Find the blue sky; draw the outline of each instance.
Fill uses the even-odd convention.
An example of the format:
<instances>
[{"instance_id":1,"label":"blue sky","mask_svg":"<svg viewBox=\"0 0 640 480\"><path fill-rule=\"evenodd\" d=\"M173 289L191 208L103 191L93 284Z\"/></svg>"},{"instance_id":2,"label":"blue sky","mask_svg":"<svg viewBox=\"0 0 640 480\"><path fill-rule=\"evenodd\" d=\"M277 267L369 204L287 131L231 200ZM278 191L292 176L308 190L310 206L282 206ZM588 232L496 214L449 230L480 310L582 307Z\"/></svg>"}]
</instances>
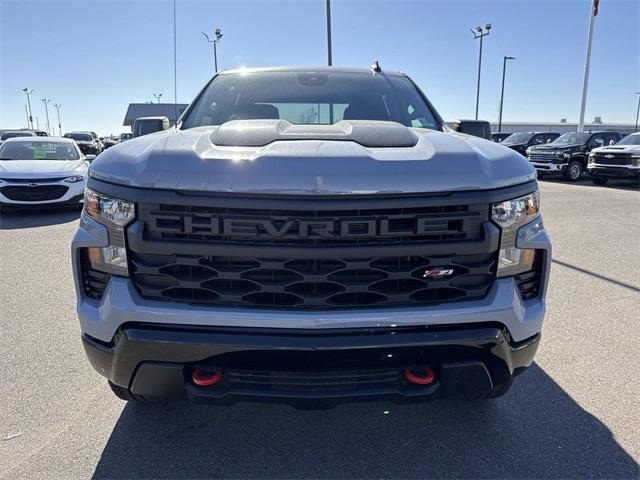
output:
<instances>
[{"instance_id":1,"label":"blue sky","mask_svg":"<svg viewBox=\"0 0 640 480\"><path fill-rule=\"evenodd\" d=\"M334 64L340 66L367 66L378 57L383 68L403 70L416 80L446 120L474 117L478 44L468 29L491 21L493 28L485 42L480 113L482 119L497 120L503 54L518 57L508 66L504 121L577 121L591 0L424 0L408 1L332 0ZM39 99L46 97L61 105L63 130L89 129L105 135L128 130L121 126L128 103L153 100L153 93L163 93L163 101L173 101L172 1L168 0L90 0L62 1L0 0L0 128L26 126L23 87L34 88L33 111L44 127L44 107ZM200 33L219 27L225 32L219 48L219 67L282 65L321 65L326 63L324 0L202 1L178 0L178 102L189 102L213 72L212 51ZM634 122L636 91L640 91L640 0L601 0L595 29L590 86L586 119L601 115L606 122ZM56 110L50 108L51 123Z\"/></svg>"}]
</instances>

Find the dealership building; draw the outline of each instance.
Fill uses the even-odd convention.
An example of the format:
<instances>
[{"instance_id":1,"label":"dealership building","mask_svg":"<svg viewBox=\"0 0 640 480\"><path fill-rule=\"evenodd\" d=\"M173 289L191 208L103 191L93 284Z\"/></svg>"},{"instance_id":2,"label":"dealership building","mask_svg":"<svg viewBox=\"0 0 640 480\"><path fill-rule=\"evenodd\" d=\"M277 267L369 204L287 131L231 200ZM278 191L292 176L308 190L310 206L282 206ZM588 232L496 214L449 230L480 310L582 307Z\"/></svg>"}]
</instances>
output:
<instances>
[{"instance_id":1,"label":"dealership building","mask_svg":"<svg viewBox=\"0 0 640 480\"><path fill-rule=\"evenodd\" d=\"M578 123L563 122L554 123L542 122L502 122L502 126L501 131L506 133L525 132L552 132L563 133L577 131ZM605 123L596 118L594 122L584 124L584 131L616 131L625 134L633 133L635 128L635 124L629 123ZM491 122L491 128L492 132L498 132L498 122Z\"/></svg>"},{"instance_id":2,"label":"dealership building","mask_svg":"<svg viewBox=\"0 0 640 480\"><path fill-rule=\"evenodd\" d=\"M175 125L176 121L188 106L188 104L160 103L130 103L127 109L123 123L124 126L132 127L135 119L144 117L166 116L169 120L171 125Z\"/></svg>"}]
</instances>

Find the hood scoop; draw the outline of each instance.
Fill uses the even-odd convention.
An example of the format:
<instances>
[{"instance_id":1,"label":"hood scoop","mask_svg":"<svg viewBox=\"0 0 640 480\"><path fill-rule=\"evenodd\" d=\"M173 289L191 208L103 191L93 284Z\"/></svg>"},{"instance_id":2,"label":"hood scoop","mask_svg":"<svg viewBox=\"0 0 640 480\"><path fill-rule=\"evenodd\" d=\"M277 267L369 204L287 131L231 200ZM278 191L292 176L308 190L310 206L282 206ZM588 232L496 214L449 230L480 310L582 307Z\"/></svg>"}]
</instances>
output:
<instances>
[{"instance_id":1,"label":"hood scoop","mask_svg":"<svg viewBox=\"0 0 640 480\"><path fill-rule=\"evenodd\" d=\"M285 120L233 120L225 123L211 134L211 140L217 146L242 147L262 147L277 141L313 140L320 141L349 141L357 143L365 147L375 148L412 147L417 144L418 138L416 134L408 128L398 123L386 121L344 120L332 125L295 125Z\"/></svg>"}]
</instances>

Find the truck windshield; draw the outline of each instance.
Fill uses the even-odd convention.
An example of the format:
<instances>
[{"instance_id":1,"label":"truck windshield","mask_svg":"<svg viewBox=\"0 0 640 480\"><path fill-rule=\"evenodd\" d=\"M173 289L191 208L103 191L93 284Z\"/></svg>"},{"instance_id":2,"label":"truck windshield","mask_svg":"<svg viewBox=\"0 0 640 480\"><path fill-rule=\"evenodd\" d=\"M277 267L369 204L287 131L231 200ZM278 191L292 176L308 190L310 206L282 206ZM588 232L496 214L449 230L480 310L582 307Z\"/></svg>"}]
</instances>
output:
<instances>
[{"instance_id":1,"label":"truck windshield","mask_svg":"<svg viewBox=\"0 0 640 480\"><path fill-rule=\"evenodd\" d=\"M93 139L91 135L90 134L78 133L68 133L63 136L66 138L70 138L77 141L92 141Z\"/></svg>"},{"instance_id":2,"label":"truck windshield","mask_svg":"<svg viewBox=\"0 0 640 480\"><path fill-rule=\"evenodd\" d=\"M437 118L411 81L407 77L396 75L317 71L271 71L267 72L233 73L218 75L207 87L185 119L182 128L189 128L211 125L219 125L232 120L259 119L284 119L294 124L332 124L342 120L379 120L394 121L410 127L441 129Z\"/></svg>"},{"instance_id":3,"label":"truck windshield","mask_svg":"<svg viewBox=\"0 0 640 480\"><path fill-rule=\"evenodd\" d=\"M587 141L591 134L590 133L574 132L570 132L562 135L552 142L551 141L551 145L578 145L583 144Z\"/></svg>"},{"instance_id":4,"label":"truck windshield","mask_svg":"<svg viewBox=\"0 0 640 480\"><path fill-rule=\"evenodd\" d=\"M640 145L640 134L630 134L618 142L617 141L617 145Z\"/></svg>"},{"instance_id":5,"label":"truck windshield","mask_svg":"<svg viewBox=\"0 0 640 480\"><path fill-rule=\"evenodd\" d=\"M534 134L532 133L518 132L520 133L515 133L506 138L502 143L505 144L513 144L511 145L520 144L524 144L530 141Z\"/></svg>"}]
</instances>

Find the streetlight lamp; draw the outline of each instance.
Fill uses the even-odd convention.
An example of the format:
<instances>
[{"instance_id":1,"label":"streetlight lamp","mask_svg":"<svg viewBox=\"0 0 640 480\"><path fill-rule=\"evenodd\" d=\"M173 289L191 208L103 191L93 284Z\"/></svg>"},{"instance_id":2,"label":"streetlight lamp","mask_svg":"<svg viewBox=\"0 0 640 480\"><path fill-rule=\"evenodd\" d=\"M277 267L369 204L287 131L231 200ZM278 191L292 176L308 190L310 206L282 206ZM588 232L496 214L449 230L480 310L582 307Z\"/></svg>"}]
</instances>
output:
<instances>
[{"instance_id":1,"label":"streetlight lamp","mask_svg":"<svg viewBox=\"0 0 640 480\"><path fill-rule=\"evenodd\" d=\"M62 105L60 104L55 104L54 107L55 107L57 111L57 115L59 131L59 134L62 138L62 133L60 117L60 109Z\"/></svg>"},{"instance_id":2,"label":"streetlight lamp","mask_svg":"<svg viewBox=\"0 0 640 480\"><path fill-rule=\"evenodd\" d=\"M50 99L43 98L41 99L44 105L46 114L46 124L47 134L49 135L51 134L50 129L50 124L48 112L48 104L50 101Z\"/></svg>"},{"instance_id":3,"label":"streetlight lamp","mask_svg":"<svg viewBox=\"0 0 640 480\"><path fill-rule=\"evenodd\" d=\"M640 92L636 92L636 95L638 95L638 104L636 116L635 127L634 132L637 132L638 130L638 126L640 114Z\"/></svg>"},{"instance_id":4,"label":"streetlight lamp","mask_svg":"<svg viewBox=\"0 0 640 480\"><path fill-rule=\"evenodd\" d=\"M28 114L30 126L31 129L33 129L33 118L31 108L30 100L30 96L34 91L33 89L29 90L30 89L24 87L22 91L26 94L28 103Z\"/></svg>"},{"instance_id":5,"label":"streetlight lamp","mask_svg":"<svg viewBox=\"0 0 640 480\"><path fill-rule=\"evenodd\" d=\"M214 64L215 74L218 70L217 55L217 45L220 41L223 35L223 34L220 28L216 28L214 32L214 39L212 39L204 32L202 32L208 43L213 44L214 56Z\"/></svg>"},{"instance_id":6,"label":"streetlight lamp","mask_svg":"<svg viewBox=\"0 0 640 480\"><path fill-rule=\"evenodd\" d=\"M491 23L487 23L484 28L480 26L476 27L476 31L472 30L471 31L474 36L474 39L480 39L479 57L478 68L477 89L476 104L475 119L478 120L479 104L480 87L481 69L482 60L483 42L483 38L489 35L492 27Z\"/></svg>"},{"instance_id":7,"label":"streetlight lamp","mask_svg":"<svg viewBox=\"0 0 640 480\"><path fill-rule=\"evenodd\" d=\"M504 56L503 59L502 83L501 92L500 104L499 113L499 117L498 132L501 133L502 120L503 108L504 92L505 80L506 64L508 60L514 60L517 58L510 56Z\"/></svg>"},{"instance_id":8,"label":"streetlight lamp","mask_svg":"<svg viewBox=\"0 0 640 480\"><path fill-rule=\"evenodd\" d=\"M156 103L160 103L160 98L161 98L163 94L161 93L158 94L154 93L153 94L153 95L156 99Z\"/></svg>"}]
</instances>

